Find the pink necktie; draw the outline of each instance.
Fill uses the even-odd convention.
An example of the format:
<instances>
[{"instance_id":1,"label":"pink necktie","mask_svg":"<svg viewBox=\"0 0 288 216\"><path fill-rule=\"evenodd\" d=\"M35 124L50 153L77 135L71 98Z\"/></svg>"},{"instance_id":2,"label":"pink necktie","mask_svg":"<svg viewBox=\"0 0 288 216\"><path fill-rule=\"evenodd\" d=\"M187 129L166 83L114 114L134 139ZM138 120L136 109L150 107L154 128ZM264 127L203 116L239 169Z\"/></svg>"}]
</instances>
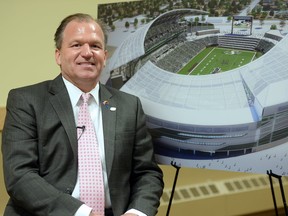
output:
<instances>
[{"instance_id":1,"label":"pink necktie","mask_svg":"<svg viewBox=\"0 0 288 216\"><path fill-rule=\"evenodd\" d=\"M88 93L83 93L82 96L83 102L80 107L78 117L77 133L78 137L78 170L79 174L80 196L80 200L93 209L97 214L104 215L105 204L104 186L103 179L102 168L98 144L95 130L91 118L88 107L88 101L91 95Z\"/></svg>"}]
</instances>

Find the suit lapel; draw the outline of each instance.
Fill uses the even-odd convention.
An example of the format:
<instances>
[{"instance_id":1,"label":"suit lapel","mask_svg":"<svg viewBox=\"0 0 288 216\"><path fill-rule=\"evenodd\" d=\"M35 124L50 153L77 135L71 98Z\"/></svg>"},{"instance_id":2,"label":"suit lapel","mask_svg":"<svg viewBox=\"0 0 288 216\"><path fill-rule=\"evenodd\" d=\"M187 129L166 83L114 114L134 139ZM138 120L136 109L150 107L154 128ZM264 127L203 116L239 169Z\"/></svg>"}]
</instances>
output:
<instances>
[{"instance_id":1,"label":"suit lapel","mask_svg":"<svg viewBox=\"0 0 288 216\"><path fill-rule=\"evenodd\" d=\"M52 83L51 87L48 91L53 95L50 97L50 101L59 118L62 123L72 147L74 154L77 155L77 134L75 121L73 111L67 90L62 79L61 75L59 75L56 79L52 81Z\"/></svg>"},{"instance_id":2,"label":"suit lapel","mask_svg":"<svg viewBox=\"0 0 288 216\"><path fill-rule=\"evenodd\" d=\"M60 74L54 81L53 79L49 92L53 95L50 97L50 101L58 116L63 125L73 149L75 155L77 155L77 134L73 111L71 105L68 93ZM116 107L116 103L113 96L110 92L104 85L100 84L100 100L102 113L103 129L104 138L105 154L107 174L109 179L112 166L114 155L115 136L116 118L117 111L112 111L108 108L112 107ZM109 102L108 107L103 104L104 100Z\"/></svg>"},{"instance_id":3,"label":"suit lapel","mask_svg":"<svg viewBox=\"0 0 288 216\"><path fill-rule=\"evenodd\" d=\"M112 166L113 159L114 155L115 135L116 119L117 109L116 111L112 111L111 112L110 107L116 107L115 101L113 98L113 96L109 91L104 85L100 85L100 99L102 114L103 128L104 140L105 152L106 166L108 178L109 178ZM105 101L109 102L108 103L105 107L104 102Z\"/></svg>"}]
</instances>

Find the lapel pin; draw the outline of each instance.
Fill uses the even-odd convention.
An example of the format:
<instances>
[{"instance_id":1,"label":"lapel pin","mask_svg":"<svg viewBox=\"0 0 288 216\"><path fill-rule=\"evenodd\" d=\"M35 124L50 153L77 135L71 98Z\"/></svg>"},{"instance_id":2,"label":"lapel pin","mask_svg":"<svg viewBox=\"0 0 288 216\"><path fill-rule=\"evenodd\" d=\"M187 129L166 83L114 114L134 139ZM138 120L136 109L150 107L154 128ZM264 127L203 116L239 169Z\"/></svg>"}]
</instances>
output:
<instances>
[{"instance_id":1,"label":"lapel pin","mask_svg":"<svg viewBox=\"0 0 288 216\"><path fill-rule=\"evenodd\" d=\"M116 107L110 107L110 111L116 111Z\"/></svg>"},{"instance_id":2,"label":"lapel pin","mask_svg":"<svg viewBox=\"0 0 288 216\"><path fill-rule=\"evenodd\" d=\"M108 109L113 112L116 111L116 107L114 107L110 106L108 101L106 100L101 103L106 107L104 108Z\"/></svg>"}]
</instances>

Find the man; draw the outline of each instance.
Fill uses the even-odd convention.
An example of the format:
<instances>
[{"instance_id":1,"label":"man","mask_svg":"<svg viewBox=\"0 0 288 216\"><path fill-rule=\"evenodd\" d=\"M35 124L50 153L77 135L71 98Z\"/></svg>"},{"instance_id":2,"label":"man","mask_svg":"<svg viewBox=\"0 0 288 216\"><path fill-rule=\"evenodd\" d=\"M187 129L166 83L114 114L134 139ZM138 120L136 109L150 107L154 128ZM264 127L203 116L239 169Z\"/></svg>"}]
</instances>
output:
<instances>
[{"instance_id":1,"label":"man","mask_svg":"<svg viewBox=\"0 0 288 216\"><path fill-rule=\"evenodd\" d=\"M7 102L7 113L3 133L2 147L5 182L10 199L5 210L4 216L20 215L25 216L35 215L52 216L73 216L84 215L97 216L101 214L93 212L93 207L86 204L79 199L80 193L79 174L81 170L78 165L78 141L85 132L85 125L77 125L81 94L89 93L91 99L88 103L99 146L103 170L103 176L105 192L105 215L124 216L144 215L151 216L156 214L163 188L162 172L154 161L152 141L145 126L145 119L139 99L135 97L105 86L99 83L99 78L106 61L107 53L105 46L105 35L99 23L87 14L73 14L62 21L55 34L55 41L56 45L55 58L61 70L61 74L53 80L10 91ZM77 137L77 128L83 130L81 135Z\"/></svg>"}]
</instances>

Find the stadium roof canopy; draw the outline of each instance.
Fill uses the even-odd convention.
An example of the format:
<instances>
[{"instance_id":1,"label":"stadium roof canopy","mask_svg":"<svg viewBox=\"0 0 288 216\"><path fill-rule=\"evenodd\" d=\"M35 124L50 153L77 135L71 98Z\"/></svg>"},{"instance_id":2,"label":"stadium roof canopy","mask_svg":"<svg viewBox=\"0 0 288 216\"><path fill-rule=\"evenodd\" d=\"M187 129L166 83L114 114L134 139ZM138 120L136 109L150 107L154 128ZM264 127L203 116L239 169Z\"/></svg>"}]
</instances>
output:
<instances>
[{"instance_id":1,"label":"stadium roof canopy","mask_svg":"<svg viewBox=\"0 0 288 216\"><path fill-rule=\"evenodd\" d=\"M160 16L144 26L140 28L135 32L129 36L127 38L115 51L113 55L109 60L109 64L107 69L110 71L123 65L145 54L144 43L146 35L150 28L159 23L165 23L165 22L169 23L172 19L176 20L180 17L186 15L196 15L207 14L207 12L199 10L193 9L180 9L176 10L170 11L160 15Z\"/></svg>"},{"instance_id":2,"label":"stadium roof canopy","mask_svg":"<svg viewBox=\"0 0 288 216\"><path fill-rule=\"evenodd\" d=\"M168 121L186 124L205 125L232 125L252 123L258 121L264 109L288 102L288 35L264 55L258 59L248 64L233 70L223 73L198 76L191 76L175 74L164 70L156 66L150 61L146 62L126 84L120 90L139 96L142 102L145 113L150 116ZM139 57L145 53L144 46L145 34L153 24L161 19L165 22L165 16L170 16L168 12L157 19L152 23L138 30L119 47L114 54L109 64L111 70L125 64L134 59ZM251 96L253 97L254 105L251 105ZM191 10L191 13L200 11Z\"/></svg>"},{"instance_id":3,"label":"stadium roof canopy","mask_svg":"<svg viewBox=\"0 0 288 216\"><path fill-rule=\"evenodd\" d=\"M268 107L273 106L278 104L287 103L288 99L288 39L288 35L287 35L278 43L266 54L260 58L243 67L237 69L236 72L240 73L250 89L261 105L263 107Z\"/></svg>"}]
</instances>

